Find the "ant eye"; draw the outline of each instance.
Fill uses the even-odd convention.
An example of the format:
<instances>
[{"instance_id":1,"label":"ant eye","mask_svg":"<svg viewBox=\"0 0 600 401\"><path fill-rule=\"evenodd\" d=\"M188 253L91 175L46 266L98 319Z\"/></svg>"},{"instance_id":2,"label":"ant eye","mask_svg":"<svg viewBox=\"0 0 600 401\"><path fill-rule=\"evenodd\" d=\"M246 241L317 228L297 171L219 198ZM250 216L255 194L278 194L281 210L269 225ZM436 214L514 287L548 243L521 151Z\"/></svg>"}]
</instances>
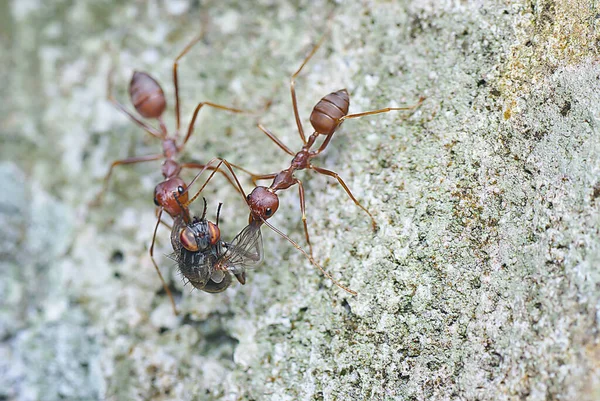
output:
<instances>
[{"instance_id":1,"label":"ant eye","mask_svg":"<svg viewBox=\"0 0 600 401\"><path fill-rule=\"evenodd\" d=\"M177 189L178 193L181 194L184 192L184 188L181 186L180 185Z\"/></svg>"},{"instance_id":2,"label":"ant eye","mask_svg":"<svg viewBox=\"0 0 600 401\"><path fill-rule=\"evenodd\" d=\"M246 200L249 202L251 198L250 194L249 194L246 196Z\"/></svg>"},{"instance_id":3,"label":"ant eye","mask_svg":"<svg viewBox=\"0 0 600 401\"><path fill-rule=\"evenodd\" d=\"M272 212L272 209L271 208L267 208L265 212L266 216L271 216Z\"/></svg>"},{"instance_id":4,"label":"ant eye","mask_svg":"<svg viewBox=\"0 0 600 401\"><path fill-rule=\"evenodd\" d=\"M160 205L156 197L154 199L154 203L156 206L160 206Z\"/></svg>"}]
</instances>

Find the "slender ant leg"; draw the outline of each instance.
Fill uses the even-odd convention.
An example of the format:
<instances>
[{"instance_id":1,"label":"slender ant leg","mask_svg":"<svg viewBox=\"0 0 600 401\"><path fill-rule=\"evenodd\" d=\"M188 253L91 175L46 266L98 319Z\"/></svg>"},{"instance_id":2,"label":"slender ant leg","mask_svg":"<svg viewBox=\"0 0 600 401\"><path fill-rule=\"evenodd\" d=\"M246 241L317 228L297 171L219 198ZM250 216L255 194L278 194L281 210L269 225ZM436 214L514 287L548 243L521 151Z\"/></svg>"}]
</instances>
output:
<instances>
[{"instance_id":1,"label":"slender ant leg","mask_svg":"<svg viewBox=\"0 0 600 401\"><path fill-rule=\"evenodd\" d=\"M290 80L290 88L292 100L293 109L296 122L298 129L299 134L303 142L303 145L307 143L302 124L300 118L297 103L295 87L295 80L300 73L304 67L320 47L322 44L327 34L327 31L316 44L308 55L304 60L301 65L298 69L292 76Z\"/></svg>"},{"instance_id":2,"label":"slender ant leg","mask_svg":"<svg viewBox=\"0 0 600 401\"><path fill-rule=\"evenodd\" d=\"M220 158L212 158L190 182L186 191L187 192L192 185L206 170L212 170L212 172L201 187L194 196L183 205L187 207L198 197L209 181L211 181L216 172L219 172L225 175L229 178L230 177L226 174L220 168L223 163L228 169L234 178L235 182L234 186L239 193L243 195L245 200L245 193L233 169L234 168L239 169L255 178L256 180L269 179L273 178L278 174L256 175L235 164L231 163L224 159ZM211 164L219 160L219 162L215 167Z\"/></svg>"},{"instance_id":3,"label":"slender ant leg","mask_svg":"<svg viewBox=\"0 0 600 401\"><path fill-rule=\"evenodd\" d=\"M165 220L161 220L160 223L164 225L168 230L172 230L172 226L164 221Z\"/></svg>"},{"instance_id":4,"label":"slender ant leg","mask_svg":"<svg viewBox=\"0 0 600 401\"><path fill-rule=\"evenodd\" d=\"M284 151L288 154L295 157L295 153L289 149L286 145L269 130L260 124L257 124L258 128L274 142Z\"/></svg>"},{"instance_id":5,"label":"slender ant leg","mask_svg":"<svg viewBox=\"0 0 600 401\"><path fill-rule=\"evenodd\" d=\"M294 241L285 234L270 223L268 221L261 217L261 221L276 233L288 241L293 246L299 251L304 254L307 259L322 272L324 276L328 278L337 286L352 295L357 295L357 292L345 286L338 281L326 271L316 262L312 256L311 256Z\"/></svg>"},{"instance_id":6,"label":"slender ant leg","mask_svg":"<svg viewBox=\"0 0 600 401\"><path fill-rule=\"evenodd\" d=\"M162 207L158 214L157 218L157 222L155 226L152 240L149 252L152 262L159 277L162 283L163 287L169 298L171 302L173 310L175 315L178 315L178 313L174 299L174 298L164 279L162 274L154 258L154 248L158 227L161 221L162 213Z\"/></svg>"},{"instance_id":7,"label":"slender ant leg","mask_svg":"<svg viewBox=\"0 0 600 401\"><path fill-rule=\"evenodd\" d=\"M374 231L378 228L374 218L370 212L356 199L348 187L340 176L336 173L332 171L311 165L308 167L319 173L324 175L336 178L339 183L343 188L348 195L353 201L356 205L366 212L371 219L372 223L372 227Z\"/></svg>"},{"instance_id":8,"label":"slender ant leg","mask_svg":"<svg viewBox=\"0 0 600 401\"><path fill-rule=\"evenodd\" d=\"M231 164L227 160L220 158L212 158L207 164L192 180L185 191L189 191L189 189L194 182L203 174L203 172L209 169L213 170L209 176L201 187L192 198L187 201L183 206L187 207L197 199L200 195L203 190L206 186L212 179L223 163L226 166L232 175L235 181L238 188L238 192L243 196L244 200L246 199L246 195L244 190L235 173ZM213 169L212 163L218 160L219 162Z\"/></svg>"},{"instance_id":9,"label":"slender ant leg","mask_svg":"<svg viewBox=\"0 0 600 401\"><path fill-rule=\"evenodd\" d=\"M176 58L173 64L173 79L175 90L175 102L176 124L176 137L180 136L181 122L180 101L179 97L178 70L179 62L191 49L195 45L205 36L205 29L203 28L202 32L189 43ZM208 106L219 109L241 114L256 114L257 111L249 111L217 104L210 102L200 102L195 109L184 140L179 149L182 150L192 134L197 116L203 106ZM270 101L265 104L264 109L258 111L259 112L267 110L270 106L271 102ZM207 25L206 22L203 26Z\"/></svg>"},{"instance_id":10,"label":"slender ant leg","mask_svg":"<svg viewBox=\"0 0 600 401\"><path fill-rule=\"evenodd\" d=\"M415 109L417 107L422 103L424 99L420 99L419 103L415 105L404 107L390 107L382 109L375 110L352 114L347 115L340 118L340 123L345 120L364 116L385 113L392 111L402 111Z\"/></svg>"},{"instance_id":11,"label":"slender ant leg","mask_svg":"<svg viewBox=\"0 0 600 401\"><path fill-rule=\"evenodd\" d=\"M244 114L255 114L256 112L239 109L234 108L217 104L210 102L200 102L196 107L193 113L193 115L188 129L187 134L181 146L180 145L180 150L183 148L193 133L194 127L198 114L202 108L202 107L207 106L222 110L228 111L233 113Z\"/></svg>"},{"instance_id":12,"label":"slender ant leg","mask_svg":"<svg viewBox=\"0 0 600 401\"><path fill-rule=\"evenodd\" d=\"M257 186L256 183L261 180L268 180L273 179L278 175L274 173L270 174L260 175L252 175L251 178L252 182L254 186Z\"/></svg>"},{"instance_id":13,"label":"slender ant leg","mask_svg":"<svg viewBox=\"0 0 600 401\"><path fill-rule=\"evenodd\" d=\"M249 175L251 178L253 185L256 186L256 182L260 180L274 179L277 174L276 173L268 174L257 174L253 173L246 169L238 165L233 163L229 163L231 166Z\"/></svg>"},{"instance_id":14,"label":"slender ant leg","mask_svg":"<svg viewBox=\"0 0 600 401\"><path fill-rule=\"evenodd\" d=\"M96 199L91 204L98 205L101 203L105 193L107 191L110 178L111 178L114 167L121 165L124 165L140 163L151 161L158 160L164 157L162 154L158 154L154 155L150 155L133 157L115 161L111 165L109 170L104 179L103 186L101 191L98 195Z\"/></svg>"},{"instance_id":15,"label":"slender ant leg","mask_svg":"<svg viewBox=\"0 0 600 401\"><path fill-rule=\"evenodd\" d=\"M182 163L181 166L182 169L186 168L190 169L194 169L211 170L217 170L214 166L201 164L199 163L194 163L190 162L188 163ZM231 178L223 171L222 170L218 170L228 181L234 188L236 191L240 191L239 190Z\"/></svg>"},{"instance_id":16,"label":"slender ant leg","mask_svg":"<svg viewBox=\"0 0 600 401\"><path fill-rule=\"evenodd\" d=\"M277 174L276 173L266 174L255 174L240 166L232 163L229 163L231 166L249 175L250 175L253 185L256 186L256 182L260 180L264 180L271 179L275 178Z\"/></svg>"},{"instance_id":17,"label":"slender ant leg","mask_svg":"<svg viewBox=\"0 0 600 401\"><path fill-rule=\"evenodd\" d=\"M173 79L175 94L175 103L176 125L176 135L179 136L181 122L180 111L179 89L178 80L178 67L180 59L186 55L190 51L192 47L196 44L203 38L205 33L204 28L200 34L196 37L187 45L175 59L173 65Z\"/></svg>"},{"instance_id":18,"label":"slender ant leg","mask_svg":"<svg viewBox=\"0 0 600 401\"><path fill-rule=\"evenodd\" d=\"M329 143L335 132L335 131L330 134L326 136L325 140L323 141L321 145L316 151L312 151L311 153L311 157L317 156L319 154L325 150Z\"/></svg>"},{"instance_id":19,"label":"slender ant leg","mask_svg":"<svg viewBox=\"0 0 600 401\"><path fill-rule=\"evenodd\" d=\"M306 217L305 208L305 200L304 189L302 183L299 179L295 179L295 182L298 186L300 202L300 206L301 210L303 226L304 226L305 236L308 244L311 257L313 257L313 251L309 236Z\"/></svg>"},{"instance_id":20,"label":"slender ant leg","mask_svg":"<svg viewBox=\"0 0 600 401\"><path fill-rule=\"evenodd\" d=\"M263 177L259 179L262 179L273 178L277 175L275 173L273 174L268 174L264 175L258 174L253 173L242 167L238 165L233 163L229 163L231 166L251 176L256 177Z\"/></svg>"},{"instance_id":21,"label":"slender ant leg","mask_svg":"<svg viewBox=\"0 0 600 401\"><path fill-rule=\"evenodd\" d=\"M172 226L166 222L161 218L160 221L161 225L162 224L170 231L172 230ZM155 210L155 214L158 219L159 213L161 213L162 209L161 207L157 207Z\"/></svg>"}]
</instances>

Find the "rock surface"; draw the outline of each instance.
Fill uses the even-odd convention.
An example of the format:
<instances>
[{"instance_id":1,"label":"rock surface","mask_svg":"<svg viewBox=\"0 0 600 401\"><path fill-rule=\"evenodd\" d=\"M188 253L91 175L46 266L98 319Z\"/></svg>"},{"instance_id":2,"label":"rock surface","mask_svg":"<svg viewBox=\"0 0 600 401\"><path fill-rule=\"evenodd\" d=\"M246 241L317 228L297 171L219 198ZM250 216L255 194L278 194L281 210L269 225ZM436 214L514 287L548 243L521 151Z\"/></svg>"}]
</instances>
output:
<instances>
[{"instance_id":1,"label":"rock surface","mask_svg":"<svg viewBox=\"0 0 600 401\"><path fill-rule=\"evenodd\" d=\"M600 85L598 10L591 2L392 2L366 1L336 4L322 1L63 1L14 0L0 3L0 95L0 300L0 400L499 400L600 399L600 178ZM416 113L391 113L347 121L315 164L338 172L380 225L373 233L367 217L334 181L309 172L298 173L306 188L308 222L316 257L332 275L360 293L353 297L334 286L285 240L264 229L266 262L248 276L248 283L214 296L184 287L169 258L168 230L158 231L158 261L177 293L181 317L174 317L147 253L155 221L152 190L161 177L158 162L117 168L102 207L90 207L112 160L159 151L161 145L106 102L106 76L114 68L114 92L128 106L127 85L133 69L149 72L160 81L169 98L167 125L174 128L172 60L193 36L204 29L206 37L179 63L183 120L186 124L196 102L206 100L247 109L259 109L271 98L273 106L259 119L293 149L300 147L288 90L290 76L326 29L328 12L335 8L329 37L296 81L300 113L307 128L310 109L323 95L346 86L351 94L351 112L412 104L424 95L425 102ZM200 162L219 155L256 172L269 173L283 168L290 159L255 127L257 118L206 109L201 117L183 158ZM248 217L244 202L225 181L215 180L206 193L211 219L219 202L224 202L222 232L231 238ZM296 189L282 195L282 206L271 222L305 246Z\"/></svg>"}]
</instances>

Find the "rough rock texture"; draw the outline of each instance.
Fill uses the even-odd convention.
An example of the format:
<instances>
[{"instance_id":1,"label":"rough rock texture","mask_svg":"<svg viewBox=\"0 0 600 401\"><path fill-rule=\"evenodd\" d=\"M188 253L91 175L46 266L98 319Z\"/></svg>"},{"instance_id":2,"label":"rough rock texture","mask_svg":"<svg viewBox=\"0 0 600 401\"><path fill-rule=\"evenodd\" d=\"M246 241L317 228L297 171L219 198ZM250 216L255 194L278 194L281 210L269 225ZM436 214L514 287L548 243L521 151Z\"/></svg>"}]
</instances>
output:
<instances>
[{"instance_id":1,"label":"rough rock texture","mask_svg":"<svg viewBox=\"0 0 600 401\"><path fill-rule=\"evenodd\" d=\"M600 134L599 6L587 1L436 2L354 1L337 4L320 1L64 1L15 0L0 3L0 158L0 399L13 400L592 400L600 399ZM289 97L288 79L326 29L328 12L335 7L330 35L297 80L299 104L306 128L311 107L325 94L346 86L351 94L351 112L410 104L425 95L424 105L414 113L389 113L346 122L317 165L337 171L378 222L379 231L372 233L367 214L356 208L336 182L309 172L299 173L306 187L308 220L316 257L331 274L360 293L355 298L335 287L286 241L265 229L266 263L249 274L248 283L214 296L185 288L168 258L168 230L159 230L158 260L177 293L181 317L174 317L147 253L155 219L151 191L160 178L159 162L118 168L102 206L90 208L111 160L159 152L159 143L128 120L106 101L106 77L113 66L116 97L128 105L127 85L133 69L151 72L169 95L169 127L174 127L171 67L175 55L202 29L207 35L180 63L183 119L187 123L195 102L206 100L248 109L260 109L271 98L274 105L259 119L293 149L300 146ZM259 173L281 170L290 159L255 128L256 118L206 109L183 158L202 162L219 155ZM218 202L224 202L223 231L228 238L243 226L248 214L241 198L219 178L205 192L212 218ZM296 189L282 195L282 206L272 222L304 246Z\"/></svg>"}]
</instances>

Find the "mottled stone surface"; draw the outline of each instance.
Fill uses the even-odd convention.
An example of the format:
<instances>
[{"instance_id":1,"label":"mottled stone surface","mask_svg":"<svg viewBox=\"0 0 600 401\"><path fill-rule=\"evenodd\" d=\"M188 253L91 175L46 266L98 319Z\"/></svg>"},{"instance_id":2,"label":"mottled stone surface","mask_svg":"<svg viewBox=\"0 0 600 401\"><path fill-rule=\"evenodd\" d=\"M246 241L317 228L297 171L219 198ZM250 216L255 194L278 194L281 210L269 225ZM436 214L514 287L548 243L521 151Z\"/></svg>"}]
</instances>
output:
<instances>
[{"instance_id":1,"label":"mottled stone surface","mask_svg":"<svg viewBox=\"0 0 600 401\"><path fill-rule=\"evenodd\" d=\"M600 85L598 7L594 2L412 2L356 1L337 4L320 1L67 1L13 0L0 3L0 267L0 399L13 400L590 400L600 399L600 134ZM266 263L248 275L248 283L214 296L185 288L169 259L169 231L158 230L157 259L177 294L181 317L174 317L147 253L155 221L152 190L161 177L158 162L117 168L102 207L91 207L111 160L160 152L160 144L106 102L106 77L113 66L115 95L128 105L127 85L133 69L149 72L161 82L169 100L167 124L174 128L172 62L179 51L202 29L207 35L179 64L183 120L186 124L196 102L206 100L247 109L259 109L271 98L273 107L259 119L294 150L300 143L292 112L287 80L326 29L328 12L335 7L330 36L297 80L299 107L306 126L311 107L326 93L346 87L351 95L351 112L410 104L425 95L425 103L414 114L390 113L346 122L316 165L337 171L378 222L379 231L372 233L367 215L355 206L335 181L307 172L298 173L306 188L308 221L316 257L330 273L360 293L355 298L335 287L285 240L264 229ZM290 159L255 128L256 118L206 109L182 158L201 162L217 155L264 174L282 169ZM222 230L230 238L248 219L244 202L223 179L216 179L206 191L211 219L219 202L224 202ZM295 188L281 195L282 206L272 222L300 244L305 244Z\"/></svg>"}]
</instances>

